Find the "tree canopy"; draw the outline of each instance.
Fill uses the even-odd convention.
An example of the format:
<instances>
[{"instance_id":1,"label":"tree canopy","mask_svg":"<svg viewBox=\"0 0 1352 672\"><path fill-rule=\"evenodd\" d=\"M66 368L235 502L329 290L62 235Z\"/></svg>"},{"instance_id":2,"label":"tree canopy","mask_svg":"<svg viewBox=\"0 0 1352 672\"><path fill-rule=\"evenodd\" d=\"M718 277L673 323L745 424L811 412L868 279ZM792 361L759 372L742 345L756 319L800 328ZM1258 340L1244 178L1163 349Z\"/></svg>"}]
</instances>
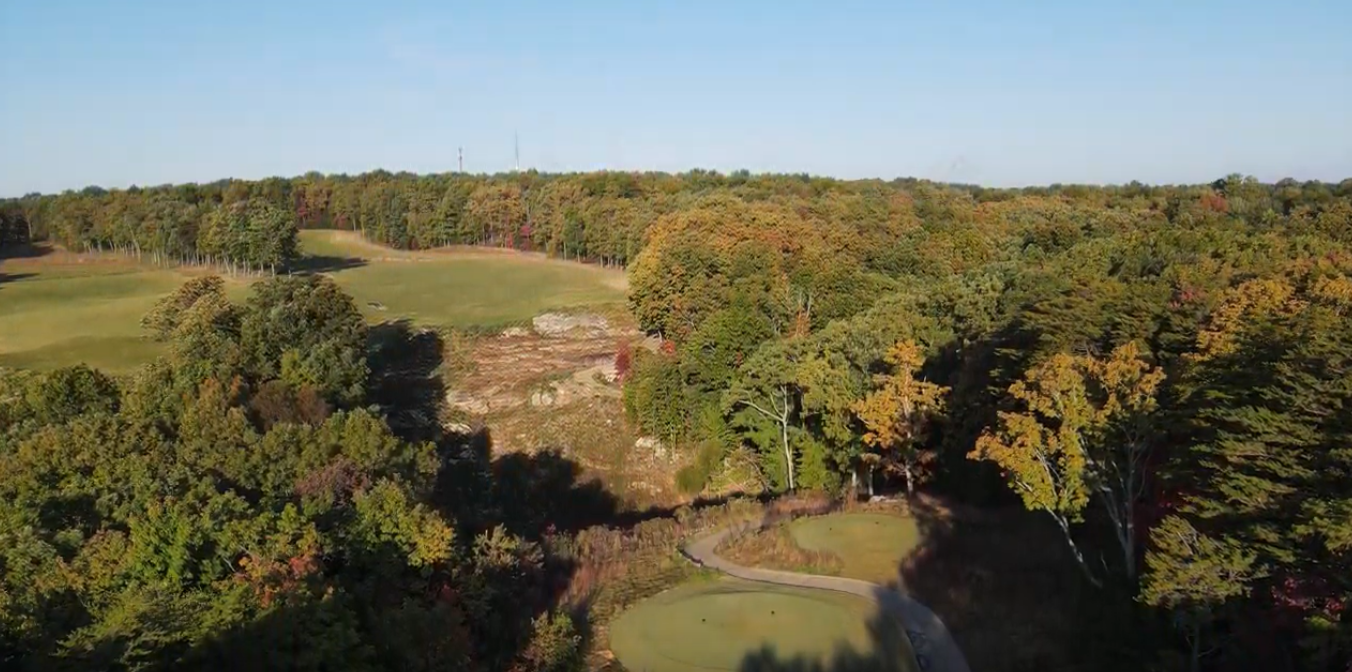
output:
<instances>
[{"instance_id":1,"label":"tree canopy","mask_svg":"<svg viewBox=\"0 0 1352 672\"><path fill-rule=\"evenodd\" d=\"M86 368L0 375L0 657L32 667L291 666L365 668L567 669L578 664L578 633L548 599L547 502L502 491L518 481L448 442L394 431L373 399L367 328L352 301L324 276L292 276L297 227L343 228L400 249L460 244L508 247L629 269L631 313L655 345L625 355L623 403L632 423L686 460L680 487L694 494L714 485L720 469L740 469L770 495L805 489L848 494L860 485L942 493L969 505L1024 507L1060 532L1057 549L1101 589L1100 604L1131 609L1135 626L1120 634L1134 649L1173 650L1192 669L1344 670L1352 654L1352 460L1347 449L1352 351L1352 181L1263 183L1236 174L1200 185L1047 186L1018 189L736 172L434 175L379 172L31 195L0 203L0 253L44 239L75 251L103 250L280 275L257 282L245 303L231 302L218 279L191 280L146 316L147 335L167 343L164 359L118 381ZM531 608L507 607L521 593Z\"/></svg>"}]
</instances>

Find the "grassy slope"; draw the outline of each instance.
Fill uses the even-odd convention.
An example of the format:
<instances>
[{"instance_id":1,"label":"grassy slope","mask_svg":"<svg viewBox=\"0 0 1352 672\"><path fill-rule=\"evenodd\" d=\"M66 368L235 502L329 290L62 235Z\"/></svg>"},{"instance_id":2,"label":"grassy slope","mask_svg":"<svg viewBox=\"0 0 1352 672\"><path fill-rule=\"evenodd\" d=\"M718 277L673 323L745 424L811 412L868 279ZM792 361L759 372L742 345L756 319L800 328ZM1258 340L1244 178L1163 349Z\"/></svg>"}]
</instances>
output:
<instances>
[{"instance_id":1,"label":"grassy slope","mask_svg":"<svg viewBox=\"0 0 1352 672\"><path fill-rule=\"evenodd\" d=\"M421 324L461 327L478 326L501 326L525 320L543 311L622 303L624 297L622 272L510 252L463 250L405 253L372 246L347 232L307 231L301 235L305 252L333 259L365 259L365 264L332 272L336 281L357 300L364 312L373 320L407 317ZM383 304L383 311L368 304Z\"/></svg>"},{"instance_id":2,"label":"grassy slope","mask_svg":"<svg viewBox=\"0 0 1352 672\"><path fill-rule=\"evenodd\" d=\"M50 368L82 362L114 372L126 372L159 353L160 345L142 338L139 320L159 298L190 278L189 272L155 267L113 257L93 258L57 253L41 257L0 260L0 273L10 276L0 283L0 366ZM230 287L233 295L242 296L245 290L241 284Z\"/></svg>"},{"instance_id":3,"label":"grassy slope","mask_svg":"<svg viewBox=\"0 0 1352 672\"><path fill-rule=\"evenodd\" d=\"M735 670L747 655L770 646L781 662L800 657L810 660L824 661L841 646L865 655L874 648L866 624L874 615L874 606L861 598L843 594L726 579L690 582L635 605L610 624L609 637L611 649L627 669L654 672L699 672L709 670Z\"/></svg>"},{"instance_id":4,"label":"grassy slope","mask_svg":"<svg viewBox=\"0 0 1352 672\"><path fill-rule=\"evenodd\" d=\"M343 232L303 231L302 249L320 269L326 269L355 299L372 322L407 317L421 324L463 327L500 325L526 320L544 310L586 307L615 308L624 298L624 273L508 252L461 250L408 254L374 246ZM161 346L143 339L138 320L155 302L190 277L190 271L154 267L118 257L92 257L58 252L36 257L0 259L0 366L50 368L82 362L113 372L128 372L155 356ZM245 283L232 283L231 294L238 299L247 294ZM383 303L384 311L371 306L370 302Z\"/></svg>"},{"instance_id":5,"label":"grassy slope","mask_svg":"<svg viewBox=\"0 0 1352 672\"><path fill-rule=\"evenodd\" d=\"M804 518L791 524L790 531L798 545L805 549L833 553L843 561L839 575L884 584L898 580L900 563L919 545L920 535L916 520L894 515L871 513L840 513L817 517Z\"/></svg>"}]
</instances>

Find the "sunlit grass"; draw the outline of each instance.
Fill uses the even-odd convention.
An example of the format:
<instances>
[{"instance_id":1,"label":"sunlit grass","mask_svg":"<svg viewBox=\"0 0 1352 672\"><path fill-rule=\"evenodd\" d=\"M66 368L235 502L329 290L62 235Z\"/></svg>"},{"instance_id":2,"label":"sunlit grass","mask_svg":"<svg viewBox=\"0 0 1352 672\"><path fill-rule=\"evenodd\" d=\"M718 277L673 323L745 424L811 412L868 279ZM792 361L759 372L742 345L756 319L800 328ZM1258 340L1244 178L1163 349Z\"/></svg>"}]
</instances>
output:
<instances>
[{"instance_id":1,"label":"sunlit grass","mask_svg":"<svg viewBox=\"0 0 1352 672\"><path fill-rule=\"evenodd\" d=\"M404 317L427 326L492 327L522 322L545 310L589 308L612 310L624 300L622 272L525 255L472 249L408 253L373 246L344 232L306 231L301 234L302 249L316 268L330 274L356 301L371 323ZM144 339L138 320L161 298L199 271L158 267L119 257L88 257L58 253L35 257L0 259L0 366L50 368L82 362L113 372L126 372L153 358L162 346ZM247 294L247 280L230 282L231 297L240 300Z\"/></svg>"}]
</instances>

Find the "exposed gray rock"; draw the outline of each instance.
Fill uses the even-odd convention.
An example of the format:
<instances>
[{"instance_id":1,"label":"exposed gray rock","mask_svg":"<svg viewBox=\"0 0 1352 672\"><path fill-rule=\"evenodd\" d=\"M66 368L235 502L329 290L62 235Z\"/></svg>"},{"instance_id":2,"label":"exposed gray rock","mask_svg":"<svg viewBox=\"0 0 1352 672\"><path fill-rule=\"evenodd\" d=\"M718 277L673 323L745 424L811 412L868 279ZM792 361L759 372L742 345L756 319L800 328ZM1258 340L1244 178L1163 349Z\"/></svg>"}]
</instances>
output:
<instances>
[{"instance_id":1,"label":"exposed gray rock","mask_svg":"<svg viewBox=\"0 0 1352 672\"><path fill-rule=\"evenodd\" d=\"M602 316L590 314L576 314L544 313L533 318L532 323L534 330L542 336L551 337L563 336L575 330L580 330L592 335L603 335L608 331L609 327L608 321Z\"/></svg>"}]
</instances>

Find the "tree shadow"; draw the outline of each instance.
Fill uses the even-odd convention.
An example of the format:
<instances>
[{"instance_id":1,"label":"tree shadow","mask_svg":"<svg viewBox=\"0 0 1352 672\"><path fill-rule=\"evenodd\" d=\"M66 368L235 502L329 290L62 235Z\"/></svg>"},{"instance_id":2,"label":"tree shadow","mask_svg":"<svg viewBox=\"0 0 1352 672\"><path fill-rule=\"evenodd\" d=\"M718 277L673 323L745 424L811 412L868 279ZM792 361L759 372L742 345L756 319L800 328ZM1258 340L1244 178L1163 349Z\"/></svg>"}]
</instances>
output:
<instances>
[{"instance_id":1,"label":"tree shadow","mask_svg":"<svg viewBox=\"0 0 1352 672\"><path fill-rule=\"evenodd\" d=\"M1055 524L1023 509L962 510L919 497L910 508L919 525L923 544L900 564L899 576L908 593L939 615L968 660L971 669L991 672L1033 670L1148 670L1154 648L1142 645L1146 632L1129 593L1113 585L1097 590L1084 580Z\"/></svg>"},{"instance_id":2,"label":"tree shadow","mask_svg":"<svg viewBox=\"0 0 1352 672\"><path fill-rule=\"evenodd\" d=\"M290 269L295 274L306 274L331 273L365 266L368 262L364 259L357 257L350 257L327 255L304 255L291 262Z\"/></svg>"},{"instance_id":3,"label":"tree shadow","mask_svg":"<svg viewBox=\"0 0 1352 672\"><path fill-rule=\"evenodd\" d=\"M374 325L368 331L368 400L380 408L392 430L403 439L414 441L438 441L446 434L441 421L447 392L439 371L444 358L444 340L437 330L417 328L407 318Z\"/></svg>"},{"instance_id":4,"label":"tree shadow","mask_svg":"<svg viewBox=\"0 0 1352 672\"><path fill-rule=\"evenodd\" d=\"M51 245L43 245L27 243L21 243L12 245L0 246L0 261L12 259L17 259L38 258L50 255L54 251Z\"/></svg>"},{"instance_id":5,"label":"tree shadow","mask_svg":"<svg viewBox=\"0 0 1352 672\"><path fill-rule=\"evenodd\" d=\"M596 525L611 524L623 519L620 499L606 489L599 479L586 477L583 467L558 449L548 448L531 453L515 452L493 456L491 434L487 428L480 428L465 436L448 436L439 444L443 464L432 497L438 507L461 523L480 531L499 526L518 536L538 542L549 534L570 533Z\"/></svg>"},{"instance_id":6,"label":"tree shadow","mask_svg":"<svg viewBox=\"0 0 1352 672\"><path fill-rule=\"evenodd\" d=\"M933 445L938 446L937 465L944 477L936 479L934 486L965 501L987 503L1008 500L1008 492L996 469L989 462L968 460L967 453L978 437L995 419L1001 381L997 379L995 365L998 355L993 340L979 340L962 346L955 341L946 344L925 364L925 374L950 388L950 406L965 410L936 424L934 428Z\"/></svg>"},{"instance_id":7,"label":"tree shadow","mask_svg":"<svg viewBox=\"0 0 1352 672\"><path fill-rule=\"evenodd\" d=\"M0 285L14 281L21 280L35 276L35 273L8 273L0 272Z\"/></svg>"},{"instance_id":8,"label":"tree shadow","mask_svg":"<svg viewBox=\"0 0 1352 672\"><path fill-rule=\"evenodd\" d=\"M539 538L547 531L567 533L614 521L620 509L620 501L596 478L584 480L584 471L580 464L566 457L560 449L549 448L533 453L511 453L497 457L493 462L493 480L500 493L500 501L505 523L513 533L528 538Z\"/></svg>"},{"instance_id":9,"label":"tree shadow","mask_svg":"<svg viewBox=\"0 0 1352 672\"><path fill-rule=\"evenodd\" d=\"M866 624L870 642L868 649L860 650L846 644L839 644L826 660L801 656L783 656L772 646L766 646L745 656L738 666L739 672L930 672L929 659L914 657L906 629L895 615L896 594L887 588L879 587L873 596L878 608Z\"/></svg>"},{"instance_id":10,"label":"tree shadow","mask_svg":"<svg viewBox=\"0 0 1352 672\"><path fill-rule=\"evenodd\" d=\"M14 245L0 246L0 262L11 259L22 259L42 257L52 253L52 247L45 245L35 245L23 243ZM36 274L27 272L17 273L6 273L0 270L0 285L36 276Z\"/></svg>"}]
</instances>

